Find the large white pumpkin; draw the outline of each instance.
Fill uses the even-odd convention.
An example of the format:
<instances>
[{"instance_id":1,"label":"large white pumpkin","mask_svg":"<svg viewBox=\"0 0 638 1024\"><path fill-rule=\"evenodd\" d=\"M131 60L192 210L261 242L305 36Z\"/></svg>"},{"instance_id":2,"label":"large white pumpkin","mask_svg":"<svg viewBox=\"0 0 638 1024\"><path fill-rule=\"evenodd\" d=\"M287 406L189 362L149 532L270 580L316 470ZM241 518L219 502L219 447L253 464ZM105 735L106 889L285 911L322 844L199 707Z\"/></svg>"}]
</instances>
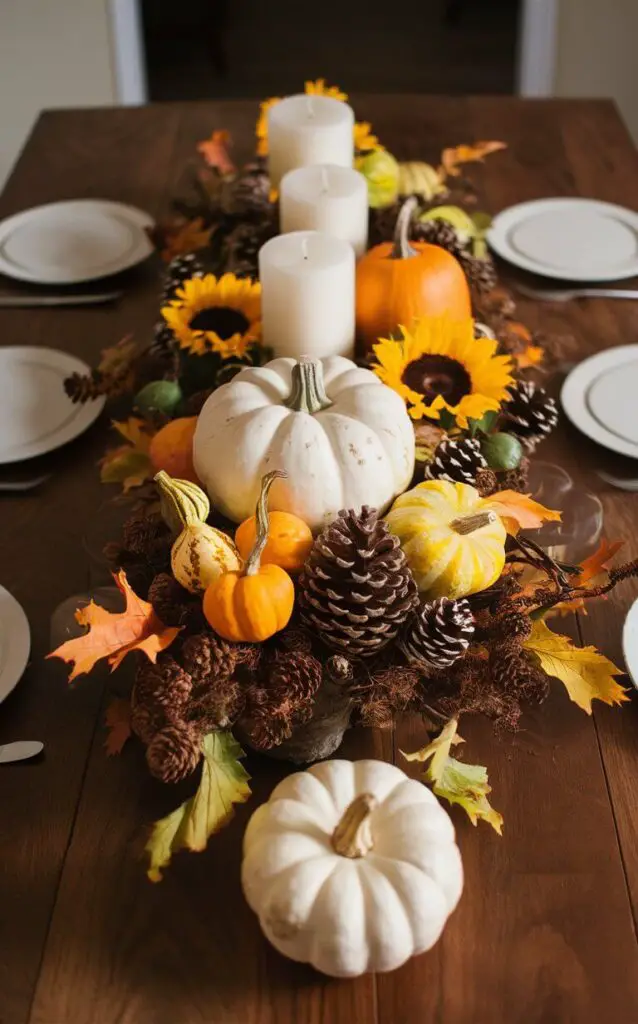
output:
<instances>
[{"instance_id":1,"label":"large white pumpkin","mask_svg":"<svg viewBox=\"0 0 638 1024\"><path fill-rule=\"evenodd\" d=\"M430 949L440 936L447 919L460 898L463 884L462 864L451 820L430 790L391 764L372 760L353 762L331 759L288 777L277 786L268 802L255 811L245 832L242 884L248 903L258 916L263 932L277 950L294 960L308 963L328 975L344 977L395 969L412 956Z\"/></svg>"},{"instance_id":2,"label":"large white pumpkin","mask_svg":"<svg viewBox=\"0 0 638 1024\"><path fill-rule=\"evenodd\" d=\"M286 471L288 479L275 481L270 494L270 509L295 513L316 532L334 519L340 509L360 509L365 503L383 512L410 483L414 467L414 433L403 400L371 372L340 356L318 361L277 358L263 367L248 368L210 395L199 416L193 444L194 466L214 505L235 523L253 515L263 475L273 469Z\"/></svg>"}]
</instances>

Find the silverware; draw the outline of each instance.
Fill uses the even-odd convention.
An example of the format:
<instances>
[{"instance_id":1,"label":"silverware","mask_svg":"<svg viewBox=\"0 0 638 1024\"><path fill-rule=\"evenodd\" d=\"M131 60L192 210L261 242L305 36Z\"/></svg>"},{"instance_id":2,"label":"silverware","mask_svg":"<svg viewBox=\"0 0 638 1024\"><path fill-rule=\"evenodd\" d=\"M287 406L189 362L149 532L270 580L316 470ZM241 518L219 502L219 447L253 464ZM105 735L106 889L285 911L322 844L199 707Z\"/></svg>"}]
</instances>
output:
<instances>
[{"instance_id":1,"label":"silverware","mask_svg":"<svg viewBox=\"0 0 638 1024\"><path fill-rule=\"evenodd\" d=\"M596 470L597 476L605 482L619 489L629 492L638 492L638 479L634 478L619 478L600 470Z\"/></svg>"},{"instance_id":2,"label":"silverware","mask_svg":"<svg viewBox=\"0 0 638 1024\"><path fill-rule=\"evenodd\" d=\"M591 287L555 290L551 289L537 288L515 282L513 286L521 295L543 301L560 302L566 302L576 298L584 297L630 299L638 299L638 290L633 290L606 288L597 288Z\"/></svg>"},{"instance_id":3,"label":"silverware","mask_svg":"<svg viewBox=\"0 0 638 1024\"><path fill-rule=\"evenodd\" d=\"M123 295L122 290L102 293L53 295L0 295L0 307L9 308L50 307L101 304L117 300Z\"/></svg>"},{"instance_id":4,"label":"silverware","mask_svg":"<svg viewBox=\"0 0 638 1024\"><path fill-rule=\"evenodd\" d=\"M20 741L2 745L0 745L0 764L7 763L12 763L32 758L40 754L44 748L44 744L39 741Z\"/></svg>"},{"instance_id":5,"label":"silverware","mask_svg":"<svg viewBox=\"0 0 638 1024\"><path fill-rule=\"evenodd\" d=\"M4 481L0 480L0 493L22 493L36 488L47 481L51 478L51 474L45 474L35 478L24 480Z\"/></svg>"}]
</instances>

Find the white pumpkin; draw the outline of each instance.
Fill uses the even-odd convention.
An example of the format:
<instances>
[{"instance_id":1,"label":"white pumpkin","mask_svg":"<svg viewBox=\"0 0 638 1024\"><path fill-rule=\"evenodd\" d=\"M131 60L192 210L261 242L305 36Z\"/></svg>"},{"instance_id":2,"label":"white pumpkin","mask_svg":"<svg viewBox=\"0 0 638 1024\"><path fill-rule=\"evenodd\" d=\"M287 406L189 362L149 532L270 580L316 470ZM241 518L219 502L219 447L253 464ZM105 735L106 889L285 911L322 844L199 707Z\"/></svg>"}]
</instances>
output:
<instances>
[{"instance_id":1,"label":"white pumpkin","mask_svg":"<svg viewBox=\"0 0 638 1024\"><path fill-rule=\"evenodd\" d=\"M253 515L263 475L274 469L286 471L288 479L276 481L270 494L270 509L295 513L316 532L334 519L340 509L360 509L365 503L383 512L410 483L414 467L414 431L403 400L371 372L340 356L319 361L278 358L261 367L248 368L210 395L199 416L193 444L194 466L214 505L235 523Z\"/></svg>"},{"instance_id":2,"label":"white pumpkin","mask_svg":"<svg viewBox=\"0 0 638 1024\"><path fill-rule=\"evenodd\" d=\"M255 811L245 832L242 883L247 902L258 916L263 932L276 949L293 960L309 963L327 975L343 977L395 969L412 956L431 948L440 936L447 919L460 898L463 884L462 864L451 820L430 790L388 763L372 760L357 761L330 760L289 776L276 787L268 802Z\"/></svg>"}]
</instances>

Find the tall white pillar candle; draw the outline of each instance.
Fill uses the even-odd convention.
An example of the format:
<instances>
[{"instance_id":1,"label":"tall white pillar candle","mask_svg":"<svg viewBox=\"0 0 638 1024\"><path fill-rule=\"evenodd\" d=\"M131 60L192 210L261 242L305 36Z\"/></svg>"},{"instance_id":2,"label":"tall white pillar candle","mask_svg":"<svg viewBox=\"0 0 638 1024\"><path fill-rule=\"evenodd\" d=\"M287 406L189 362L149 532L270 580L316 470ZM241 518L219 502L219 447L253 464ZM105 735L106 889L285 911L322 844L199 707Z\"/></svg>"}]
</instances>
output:
<instances>
[{"instance_id":1,"label":"tall white pillar candle","mask_svg":"<svg viewBox=\"0 0 638 1024\"><path fill-rule=\"evenodd\" d=\"M272 348L276 356L325 358L334 354L352 358L354 350L355 326L355 260L353 247L345 241L320 232L304 231L277 236L266 242L259 252L259 270L261 285L262 339L264 344Z\"/></svg>"},{"instance_id":2,"label":"tall white pillar candle","mask_svg":"<svg viewBox=\"0 0 638 1024\"><path fill-rule=\"evenodd\" d=\"M278 188L282 177L288 171L297 167L318 164L333 164L352 168L354 157L353 126L354 116L352 108L345 103L328 97L303 94L287 98L274 105L268 112L268 132L269 172L272 188Z\"/></svg>"},{"instance_id":3,"label":"tall white pillar candle","mask_svg":"<svg viewBox=\"0 0 638 1024\"><path fill-rule=\"evenodd\" d=\"M285 233L300 230L317 230L348 241L353 247L357 258L366 251L368 231L368 191L366 179L356 170L335 165L317 165L297 168L288 172L280 182L280 232Z\"/></svg>"}]
</instances>

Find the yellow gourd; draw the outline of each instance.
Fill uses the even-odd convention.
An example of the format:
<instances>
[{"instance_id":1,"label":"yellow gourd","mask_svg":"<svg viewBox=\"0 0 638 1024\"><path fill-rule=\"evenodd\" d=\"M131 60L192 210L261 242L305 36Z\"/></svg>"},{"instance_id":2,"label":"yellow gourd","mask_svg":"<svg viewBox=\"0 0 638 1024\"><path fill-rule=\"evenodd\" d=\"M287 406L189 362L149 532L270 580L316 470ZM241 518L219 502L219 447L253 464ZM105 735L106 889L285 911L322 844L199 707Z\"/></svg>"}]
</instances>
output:
<instances>
[{"instance_id":1,"label":"yellow gourd","mask_svg":"<svg viewBox=\"0 0 638 1024\"><path fill-rule=\"evenodd\" d=\"M397 498L386 518L389 529L398 537L418 587L423 596L429 598L444 596L455 599L482 591L498 579L504 569L506 531L501 519L491 510L487 499L482 499L475 488L466 484L438 480L424 482Z\"/></svg>"},{"instance_id":2,"label":"yellow gourd","mask_svg":"<svg viewBox=\"0 0 638 1024\"><path fill-rule=\"evenodd\" d=\"M181 530L171 549L171 566L175 580L192 593L200 593L224 573L241 568L241 558L231 538L219 530L208 525L205 521L209 511L209 503L205 493L198 488L199 494L194 495L192 483L186 489L182 480L174 480L162 470L155 478L161 497L162 513L169 526L174 529L181 524Z\"/></svg>"}]
</instances>

